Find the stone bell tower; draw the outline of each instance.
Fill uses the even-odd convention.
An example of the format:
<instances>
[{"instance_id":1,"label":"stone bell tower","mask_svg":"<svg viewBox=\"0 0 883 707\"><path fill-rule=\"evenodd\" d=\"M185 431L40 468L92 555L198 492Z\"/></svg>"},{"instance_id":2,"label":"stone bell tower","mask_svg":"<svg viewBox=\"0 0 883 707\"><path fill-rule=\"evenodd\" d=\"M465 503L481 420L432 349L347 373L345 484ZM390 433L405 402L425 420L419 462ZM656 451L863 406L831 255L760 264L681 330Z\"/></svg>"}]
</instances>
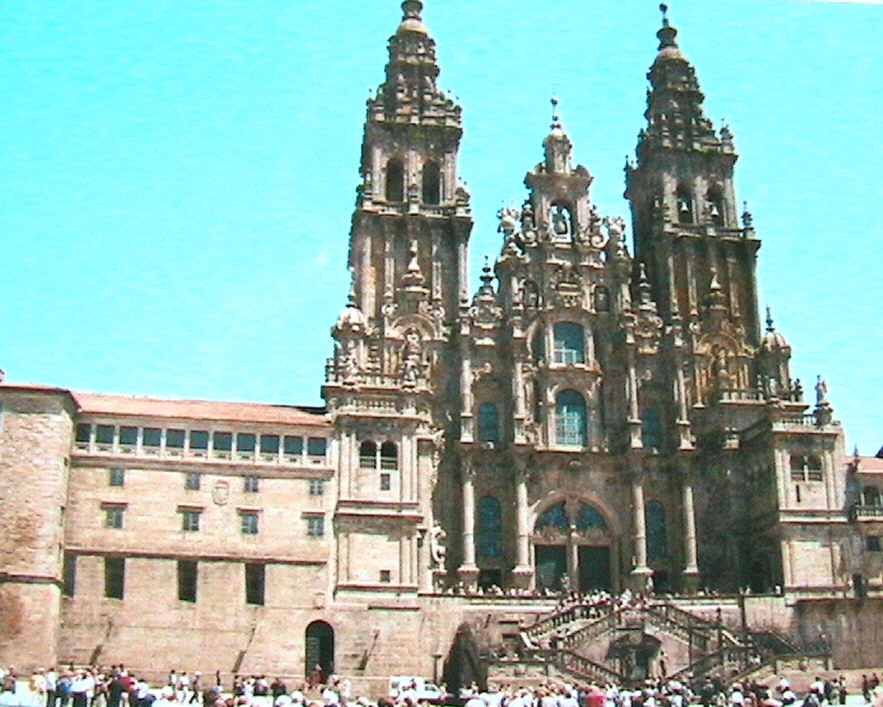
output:
<instances>
[{"instance_id":1,"label":"stone bell tower","mask_svg":"<svg viewBox=\"0 0 883 707\"><path fill-rule=\"evenodd\" d=\"M353 277L349 301L332 332L336 349L328 364L323 392L340 440L340 500L335 525L338 536L338 590L407 592L431 587L433 568L439 572L442 558L431 506L443 430L456 415L459 361L456 321L466 296L467 243L472 224L468 191L457 182L457 154L462 131L460 109L436 84L439 73L434 42L422 20L420 0L404 0L402 21L389 41L389 59L383 84L368 102L360 166L361 178L349 241L349 266ZM376 516L365 510L367 500L375 504ZM386 554L375 551L380 546L389 549Z\"/></svg>"},{"instance_id":2,"label":"stone bell tower","mask_svg":"<svg viewBox=\"0 0 883 707\"><path fill-rule=\"evenodd\" d=\"M663 16L658 52L648 74L647 127L639 132L636 164L626 165L626 196L630 202L635 238L636 258L645 265L663 320L684 326L694 336L696 356L692 402L703 402L711 389L747 389L753 387L755 375L750 359L760 342L755 261L760 244L753 231L750 214L737 215L733 170L737 159L730 130L725 125L717 132L703 111L703 97L693 68L676 43L677 30L669 24L666 5L661 5Z\"/></svg>"}]
</instances>

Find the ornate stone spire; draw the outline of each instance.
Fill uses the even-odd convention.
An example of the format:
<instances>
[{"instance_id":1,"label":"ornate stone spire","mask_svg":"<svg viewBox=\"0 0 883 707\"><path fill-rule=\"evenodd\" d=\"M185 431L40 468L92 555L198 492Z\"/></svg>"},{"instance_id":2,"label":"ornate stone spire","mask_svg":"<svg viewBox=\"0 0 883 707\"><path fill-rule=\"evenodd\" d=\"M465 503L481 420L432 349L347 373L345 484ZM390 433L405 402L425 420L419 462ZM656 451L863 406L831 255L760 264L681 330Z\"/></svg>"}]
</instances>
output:
<instances>
[{"instance_id":1,"label":"ornate stone spire","mask_svg":"<svg viewBox=\"0 0 883 707\"><path fill-rule=\"evenodd\" d=\"M550 128L550 133L543 143L545 154L545 163L546 171L550 173L569 173L571 169L572 144L563 126L558 108L558 98L553 96L551 100L552 110L552 122Z\"/></svg>"},{"instance_id":2,"label":"ornate stone spire","mask_svg":"<svg viewBox=\"0 0 883 707\"><path fill-rule=\"evenodd\" d=\"M436 60L435 43L423 22L422 15L423 3L419 0L405 0L402 4L403 18L395 33L389 40L389 61L386 68L386 80L378 90L376 98L369 100L369 114L377 119L394 120L398 122L411 121L416 114L421 122L432 122L460 126L460 109L437 86L437 80L440 70Z\"/></svg>"},{"instance_id":3,"label":"ornate stone spire","mask_svg":"<svg viewBox=\"0 0 883 707\"><path fill-rule=\"evenodd\" d=\"M676 40L678 32L669 22L666 5L662 3L662 25L656 35L659 40L657 56L647 76L651 86L647 96L647 108L645 115L649 125L641 134L638 150L639 161L649 148L672 148L688 150L724 150L724 141L717 135L711 122L704 115L702 105L704 99L693 67L682 54ZM726 143L731 146L731 135Z\"/></svg>"}]
</instances>

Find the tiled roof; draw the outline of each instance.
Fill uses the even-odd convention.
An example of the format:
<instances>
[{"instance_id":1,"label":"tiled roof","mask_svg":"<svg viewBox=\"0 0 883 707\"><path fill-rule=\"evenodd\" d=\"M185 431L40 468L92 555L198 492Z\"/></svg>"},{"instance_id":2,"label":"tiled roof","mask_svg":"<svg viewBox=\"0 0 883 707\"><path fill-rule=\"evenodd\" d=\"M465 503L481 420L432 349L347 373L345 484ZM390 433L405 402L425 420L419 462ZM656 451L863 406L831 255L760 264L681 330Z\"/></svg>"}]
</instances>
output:
<instances>
[{"instance_id":1,"label":"tiled roof","mask_svg":"<svg viewBox=\"0 0 883 707\"><path fill-rule=\"evenodd\" d=\"M883 458L875 457L861 456L859 459L859 472L883 472Z\"/></svg>"},{"instance_id":2,"label":"tiled roof","mask_svg":"<svg viewBox=\"0 0 883 707\"><path fill-rule=\"evenodd\" d=\"M109 415L180 419L313 426L326 426L330 421L320 409L300 408L292 406L237 402L159 399L154 398L72 392L82 414Z\"/></svg>"}]
</instances>

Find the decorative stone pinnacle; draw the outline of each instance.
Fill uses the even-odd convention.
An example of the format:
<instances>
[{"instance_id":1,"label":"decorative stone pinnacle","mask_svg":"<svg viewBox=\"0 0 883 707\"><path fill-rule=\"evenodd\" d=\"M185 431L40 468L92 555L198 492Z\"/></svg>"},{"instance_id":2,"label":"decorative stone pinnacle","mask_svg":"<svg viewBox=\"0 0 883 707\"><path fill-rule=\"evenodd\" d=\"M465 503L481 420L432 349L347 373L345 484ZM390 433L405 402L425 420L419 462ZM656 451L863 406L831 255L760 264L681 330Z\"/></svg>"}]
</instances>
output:
<instances>
[{"instance_id":1,"label":"decorative stone pinnacle","mask_svg":"<svg viewBox=\"0 0 883 707\"><path fill-rule=\"evenodd\" d=\"M403 17L404 20L411 19L421 21L422 19L421 13L423 8L423 2L420 0L406 0L402 3Z\"/></svg>"},{"instance_id":2,"label":"decorative stone pinnacle","mask_svg":"<svg viewBox=\"0 0 883 707\"><path fill-rule=\"evenodd\" d=\"M767 332L772 333L775 331L773 318L771 313L771 309L768 305L766 308L766 318Z\"/></svg>"},{"instance_id":3,"label":"decorative stone pinnacle","mask_svg":"<svg viewBox=\"0 0 883 707\"><path fill-rule=\"evenodd\" d=\"M676 38L678 30L670 25L668 17L668 5L662 3L659 7L662 14L662 28L656 33L660 43L658 49L661 50L667 47L677 47Z\"/></svg>"},{"instance_id":4,"label":"decorative stone pinnacle","mask_svg":"<svg viewBox=\"0 0 883 707\"><path fill-rule=\"evenodd\" d=\"M553 95L550 100L552 107L552 128L561 128L560 119L560 115L558 109L559 100L558 97Z\"/></svg>"}]
</instances>

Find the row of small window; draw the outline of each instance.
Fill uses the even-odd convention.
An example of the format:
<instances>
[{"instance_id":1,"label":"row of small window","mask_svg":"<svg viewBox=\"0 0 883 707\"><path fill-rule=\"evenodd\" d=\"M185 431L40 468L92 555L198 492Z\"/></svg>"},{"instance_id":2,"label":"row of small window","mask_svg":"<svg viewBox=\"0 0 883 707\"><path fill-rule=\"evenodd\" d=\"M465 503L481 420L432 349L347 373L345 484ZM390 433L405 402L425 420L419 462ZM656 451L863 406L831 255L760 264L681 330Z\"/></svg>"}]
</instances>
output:
<instances>
[{"instance_id":1,"label":"row of small window","mask_svg":"<svg viewBox=\"0 0 883 707\"><path fill-rule=\"evenodd\" d=\"M105 512L105 527L113 529L123 529L125 525L126 506L118 504L104 504L103 508ZM238 510L241 535L259 535L259 523L260 511ZM183 532L199 532L201 528L201 519L203 510L194 508L179 508L181 516ZM307 537L319 538L324 537L325 531L324 515L305 515Z\"/></svg>"},{"instance_id":2,"label":"row of small window","mask_svg":"<svg viewBox=\"0 0 883 707\"><path fill-rule=\"evenodd\" d=\"M790 475L792 481L813 482L819 482L823 480L823 469L821 457L813 454L808 455L790 455Z\"/></svg>"},{"instance_id":3,"label":"row of small window","mask_svg":"<svg viewBox=\"0 0 883 707\"><path fill-rule=\"evenodd\" d=\"M183 456L185 452L194 457L206 457L210 454L218 458L235 458L241 460L253 460L256 453L262 461L277 461L281 452L285 461L297 463L303 461L304 451L309 461L324 462L327 450L327 438L295 436L218 431L130 427L100 424L80 423L76 426L75 441L78 447L85 450L92 448L102 451L114 451L115 445L122 452L140 449L146 452L159 453L164 450L168 455Z\"/></svg>"},{"instance_id":4,"label":"row of small window","mask_svg":"<svg viewBox=\"0 0 883 707\"><path fill-rule=\"evenodd\" d=\"M125 484L126 470L122 468L111 468L108 473L108 486L123 487ZM197 472L188 472L185 476L184 486L186 490L201 490L203 474ZM245 475L243 479L243 492L248 493L257 493L260 488L260 477L253 475ZM325 495L324 479L309 479L309 496Z\"/></svg>"},{"instance_id":5,"label":"row of small window","mask_svg":"<svg viewBox=\"0 0 883 707\"><path fill-rule=\"evenodd\" d=\"M126 559L121 557L104 557L104 597L112 599L124 599L126 587ZM247 604L260 605L265 604L266 568L263 563L244 563L245 599ZM199 563L194 560L177 560L177 578L178 600L186 602L196 602L198 581ZM75 554L67 553L64 558L63 577L63 592L65 596L74 597L76 592L77 574L77 558Z\"/></svg>"}]
</instances>

